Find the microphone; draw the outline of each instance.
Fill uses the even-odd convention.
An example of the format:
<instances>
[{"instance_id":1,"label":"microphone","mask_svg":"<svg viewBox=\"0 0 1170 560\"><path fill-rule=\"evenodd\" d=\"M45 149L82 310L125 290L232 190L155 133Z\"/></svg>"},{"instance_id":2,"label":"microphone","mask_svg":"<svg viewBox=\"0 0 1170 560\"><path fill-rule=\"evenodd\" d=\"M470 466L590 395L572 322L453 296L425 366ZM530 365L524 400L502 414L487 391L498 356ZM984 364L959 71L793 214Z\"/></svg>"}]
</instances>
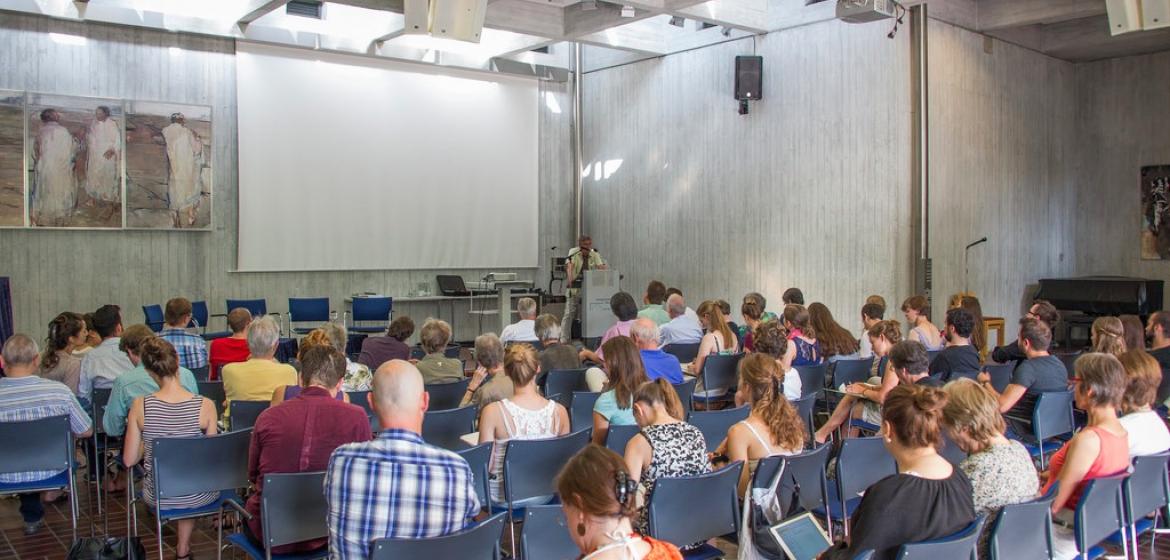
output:
<instances>
[{"instance_id":1,"label":"microphone","mask_svg":"<svg viewBox=\"0 0 1170 560\"><path fill-rule=\"evenodd\" d=\"M985 243L989 240L986 236L980 239L973 242L969 244L965 247L965 250L973 247L980 244Z\"/></svg>"},{"instance_id":2,"label":"microphone","mask_svg":"<svg viewBox=\"0 0 1170 560\"><path fill-rule=\"evenodd\" d=\"M988 237L985 236L967 245L964 250L964 293L970 294L968 287L969 276L968 255L970 249L978 245L988 242Z\"/></svg>"},{"instance_id":3,"label":"microphone","mask_svg":"<svg viewBox=\"0 0 1170 560\"><path fill-rule=\"evenodd\" d=\"M558 249L558 246L553 246L548 250L553 251L554 251Z\"/></svg>"}]
</instances>

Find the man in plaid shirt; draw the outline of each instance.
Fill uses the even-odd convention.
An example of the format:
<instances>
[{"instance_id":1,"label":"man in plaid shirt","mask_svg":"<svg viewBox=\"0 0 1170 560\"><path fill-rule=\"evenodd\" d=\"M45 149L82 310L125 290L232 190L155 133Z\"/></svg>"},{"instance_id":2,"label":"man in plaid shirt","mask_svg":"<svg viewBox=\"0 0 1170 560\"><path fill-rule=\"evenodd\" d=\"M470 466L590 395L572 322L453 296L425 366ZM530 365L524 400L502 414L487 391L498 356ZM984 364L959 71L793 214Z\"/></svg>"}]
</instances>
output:
<instances>
[{"instance_id":1,"label":"man in plaid shirt","mask_svg":"<svg viewBox=\"0 0 1170 560\"><path fill-rule=\"evenodd\" d=\"M180 366L189 370L195 370L207 367L208 363L208 352L207 345L201 336L191 333L186 330L192 318L192 304L188 299L179 297L169 300L166 304L164 312L165 325L158 335L172 344L178 353ZM200 378L207 379L207 375L203 374Z\"/></svg>"},{"instance_id":2,"label":"man in plaid shirt","mask_svg":"<svg viewBox=\"0 0 1170 560\"><path fill-rule=\"evenodd\" d=\"M421 374L415 366L403 360L392 360L379 367L374 376L370 402L384 430L372 441L345 445L333 451L325 479L325 492L328 503L329 546L333 558L356 559L369 557L371 541L378 538L418 538L442 536L460 531L471 524L480 507L474 488L472 472L466 461L455 453L424 443L420 435L424 416L429 403Z\"/></svg>"}]
</instances>

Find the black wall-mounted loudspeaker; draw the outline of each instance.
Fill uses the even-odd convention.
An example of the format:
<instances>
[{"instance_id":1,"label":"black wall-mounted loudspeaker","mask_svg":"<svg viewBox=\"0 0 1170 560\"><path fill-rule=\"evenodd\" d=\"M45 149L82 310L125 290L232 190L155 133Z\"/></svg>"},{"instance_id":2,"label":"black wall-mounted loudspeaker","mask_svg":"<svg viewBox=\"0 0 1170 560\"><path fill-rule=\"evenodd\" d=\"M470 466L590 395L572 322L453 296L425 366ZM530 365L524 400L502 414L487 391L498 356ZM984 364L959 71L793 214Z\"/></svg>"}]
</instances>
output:
<instances>
[{"instance_id":1,"label":"black wall-mounted loudspeaker","mask_svg":"<svg viewBox=\"0 0 1170 560\"><path fill-rule=\"evenodd\" d=\"M762 56L737 56L735 60L735 99L740 100L757 100L762 98Z\"/></svg>"}]
</instances>

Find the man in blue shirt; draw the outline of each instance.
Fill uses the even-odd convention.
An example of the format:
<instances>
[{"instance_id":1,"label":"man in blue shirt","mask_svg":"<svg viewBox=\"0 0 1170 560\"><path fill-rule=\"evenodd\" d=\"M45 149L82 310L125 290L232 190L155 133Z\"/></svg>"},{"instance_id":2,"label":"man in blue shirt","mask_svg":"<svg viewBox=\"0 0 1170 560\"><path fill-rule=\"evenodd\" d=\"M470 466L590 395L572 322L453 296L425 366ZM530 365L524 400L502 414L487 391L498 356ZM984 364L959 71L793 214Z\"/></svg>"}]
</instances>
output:
<instances>
[{"instance_id":1,"label":"man in blue shirt","mask_svg":"<svg viewBox=\"0 0 1170 560\"><path fill-rule=\"evenodd\" d=\"M208 367L208 350L206 341L199 335L187 331L187 327L191 322L193 310L191 302L184 297L170 299L166 304L164 315L165 325L158 335L172 344L175 348L179 357L179 365L190 370L200 370ZM208 378L204 373L203 378Z\"/></svg>"},{"instance_id":2,"label":"man in blue shirt","mask_svg":"<svg viewBox=\"0 0 1170 560\"><path fill-rule=\"evenodd\" d=\"M679 384L683 382L682 368L679 361L676 357L661 350L658 342L660 334L659 329L652 319L646 318L638 318L631 327L631 335L638 347L648 380L652 381L659 378L664 378L673 384Z\"/></svg>"},{"instance_id":3,"label":"man in blue shirt","mask_svg":"<svg viewBox=\"0 0 1170 560\"><path fill-rule=\"evenodd\" d=\"M661 336L659 341L661 345L678 344L698 344L703 336L703 330L697 316L686 305L685 301L681 295L673 294L667 300L667 311L671 320L660 328Z\"/></svg>"}]
</instances>

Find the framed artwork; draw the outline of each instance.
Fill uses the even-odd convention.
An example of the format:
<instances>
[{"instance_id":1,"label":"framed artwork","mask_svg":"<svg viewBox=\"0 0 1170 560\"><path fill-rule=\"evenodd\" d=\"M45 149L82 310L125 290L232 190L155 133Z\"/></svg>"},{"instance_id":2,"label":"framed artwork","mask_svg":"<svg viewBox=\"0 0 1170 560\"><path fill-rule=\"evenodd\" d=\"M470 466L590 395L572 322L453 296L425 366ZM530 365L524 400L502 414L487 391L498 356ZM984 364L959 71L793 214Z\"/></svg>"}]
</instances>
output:
<instances>
[{"instance_id":1,"label":"framed artwork","mask_svg":"<svg viewBox=\"0 0 1170 560\"><path fill-rule=\"evenodd\" d=\"M1145 166L1141 170L1142 229L1140 238L1141 248L1141 260L1170 260L1170 165Z\"/></svg>"},{"instance_id":2,"label":"framed artwork","mask_svg":"<svg viewBox=\"0 0 1170 560\"><path fill-rule=\"evenodd\" d=\"M124 121L121 100L31 93L27 97L25 124L25 156L27 173L29 225L36 227L82 228L117 228L122 226L123 197L122 162Z\"/></svg>"},{"instance_id":3,"label":"framed artwork","mask_svg":"<svg viewBox=\"0 0 1170 560\"><path fill-rule=\"evenodd\" d=\"M141 229L184 229L207 230L211 227L212 163L212 107L158 102L126 101L126 216L125 227Z\"/></svg>"},{"instance_id":4,"label":"framed artwork","mask_svg":"<svg viewBox=\"0 0 1170 560\"><path fill-rule=\"evenodd\" d=\"M23 227L25 223L24 150L24 92L0 90L0 227Z\"/></svg>"}]
</instances>

